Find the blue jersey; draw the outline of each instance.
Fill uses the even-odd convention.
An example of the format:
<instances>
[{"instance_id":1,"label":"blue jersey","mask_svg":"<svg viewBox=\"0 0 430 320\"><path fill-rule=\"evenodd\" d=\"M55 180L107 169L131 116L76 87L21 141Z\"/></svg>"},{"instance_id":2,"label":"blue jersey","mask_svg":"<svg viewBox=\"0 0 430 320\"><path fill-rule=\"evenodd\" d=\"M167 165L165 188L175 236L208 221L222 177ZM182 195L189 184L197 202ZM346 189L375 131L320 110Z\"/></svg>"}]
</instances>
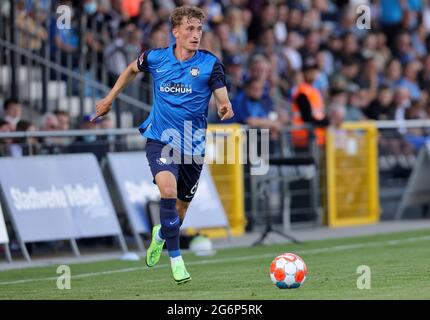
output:
<instances>
[{"instance_id":1,"label":"blue jersey","mask_svg":"<svg viewBox=\"0 0 430 320\"><path fill-rule=\"evenodd\" d=\"M197 50L193 57L181 62L174 55L175 43L166 48L148 50L142 53L138 60L138 67L140 71L152 73L153 79L153 104L151 112L147 119L142 123L139 129L143 136L149 138L169 144L184 155L204 155L205 134L207 126L208 105L212 92L217 89L226 86L224 67L216 56L205 50Z\"/></svg>"}]
</instances>

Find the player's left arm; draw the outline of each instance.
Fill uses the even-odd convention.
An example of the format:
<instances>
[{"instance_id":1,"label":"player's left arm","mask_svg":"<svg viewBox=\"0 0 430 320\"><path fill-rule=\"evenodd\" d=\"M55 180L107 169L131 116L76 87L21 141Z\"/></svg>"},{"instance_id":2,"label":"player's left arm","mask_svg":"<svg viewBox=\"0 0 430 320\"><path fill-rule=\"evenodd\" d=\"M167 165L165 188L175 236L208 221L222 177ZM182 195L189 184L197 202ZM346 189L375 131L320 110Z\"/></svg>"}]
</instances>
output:
<instances>
[{"instance_id":1,"label":"player's left arm","mask_svg":"<svg viewBox=\"0 0 430 320\"><path fill-rule=\"evenodd\" d=\"M221 118L221 121L231 119L234 115L234 111L233 113L232 105L229 99L227 90L225 86L224 86L213 91L217 107L219 117Z\"/></svg>"}]
</instances>

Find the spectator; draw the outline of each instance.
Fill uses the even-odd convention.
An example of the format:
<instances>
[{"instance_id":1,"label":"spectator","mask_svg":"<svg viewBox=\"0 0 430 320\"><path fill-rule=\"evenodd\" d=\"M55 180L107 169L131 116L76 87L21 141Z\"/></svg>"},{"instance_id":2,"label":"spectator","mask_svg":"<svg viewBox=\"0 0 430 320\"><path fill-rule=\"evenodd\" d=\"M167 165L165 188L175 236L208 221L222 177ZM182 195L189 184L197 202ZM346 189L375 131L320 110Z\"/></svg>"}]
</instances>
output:
<instances>
[{"instance_id":1,"label":"spectator","mask_svg":"<svg viewBox=\"0 0 430 320\"><path fill-rule=\"evenodd\" d=\"M3 156L9 156L10 154L10 146L13 142L11 138L3 138L5 139L0 139L0 155ZM0 119L0 133L5 133L13 131L11 126L10 123L3 119Z\"/></svg>"},{"instance_id":2,"label":"spectator","mask_svg":"<svg viewBox=\"0 0 430 320\"><path fill-rule=\"evenodd\" d=\"M57 129L59 130L66 131L70 129L70 113L66 111L61 110L57 110L55 111L54 112L55 117L56 115L58 121L58 125Z\"/></svg>"},{"instance_id":3,"label":"spectator","mask_svg":"<svg viewBox=\"0 0 430 320\"><path fill-rule=\"evenodd\" d=\"M288 70L293 72L300 71L302 66L302 58L298 50L301 47L303 39L298 33L294 31L290 31L287 37L286 44L283 50L283 53L287 63Z\"/></svg>"},{"instance_id":4,"label":"spectator","mask_svg":"<svg viewBox=\"0 0 430 320\"><path fill-rule=\"evenodd\" d=\"M136 19L135 23L142 33L142 37L146 40L149 39L152 32L158 21L158 17L155 13L154 8L152 1L142 1L140 4L140 12ZM144 43L145 46L148 47L149 43Z\"/></svg>"},{"instance_id":5,"label":"spectator","mask_svg":"<svg viewBox=\"0 0 430 320\"><path fill-rule=\"evenodd\" d=\"M32 12L28 12L25 8L25 0L19 0L16 5L17 9L16 23L17 29L17 33L18 43L21 48L28 49L37 53L41 53L42 46L44 41L48 40L48 35L47 30L43 27L43 22L46 18L46 13L38 8Z\"/></svg>"},{"instance_id":6,"label":"spectator","mask_svg":"<svg viewBox=\"0 0 430 320\"><path fill-rule=\"evenodd\" d=\"M85 44L85 55L86 69L92 73L87 72L87 77L101 81L102 77L102 68L104 61L103 53L107 44L111 42L111 38L109 30L106 26L108 25L108 16L99 9L98 1L94 0L84 0L82 6L82 7L86 22L84 38ZM82 59L83 54L81 53L80 59Z\"/></svg>"},{"instance_id":7,"label":"spectator","mask_svg":"<svg viewBox=\"0 0 430 320\"><path fill-rule=\"evenodd\" d=\"M22 107L18 100L14 98L9 98L4 101L3 107L4 119L4 120L8 122L11 126L11 130L15 130L17 124L20 120L22 115Z\"/></svg>"},{"instance_id":8,"label":"spectator","mask_svg":"<svg viewBox=\"0 0 430 320\"><path fill-rule=\"evenodd\" d=\"M410 62L416 58L416 56L411 43L411 38L408 32L403 32L399 34L398 34L396 38L396 47L394 51L394 55L398 58L402 65L404 65Z\"/></svg>"},{"instance_id":9,"label":"spectator","mask_svg":"<svg viewBox=\"0 0 430 320\"><path fill-rule=\"evenodd\" d=\"M25 138L17 138L13 140L13 144L11 144L10 148L11 152L11 156L15 157L19 157L29 155L34 155L39 153L39 147L38 139L33 137L29 137ZM36 131L36 127L29 121L22 120L17 123L16 132L23 132Z\"/></svg>"},{"instance_id":10,"label":"spectator","mask_svg":"<svg viewBox=\"0 0 430 320\"><path fill-rule=\"evenodd\" d=\"M117 78L121 73L127 66L127 56L123 48L124 48L127 34L130 30L129 27L130 25L126 23L122 23L120 27L116 37L111 44L106 47L104 52L105 60L109 62L106 65L109 77L109 82L112 86L114 84Z\"/></svg>"},{"instance_id":11,"label":"spectator","mask_svg":"<svg viewBox=\"0 0 430 320\"><path fill-rule=\"evenodd\" d=\"M319 90L312 86L319 72L316 60L312 58L309 58L304 61L303 70L303 80L298 86L296 91L293 96L292 115L292 124L295 126L301 126L305 124L313 125L319 127L314 130L317 145L321 146L325 144L325 132L323 128L329 126L328 118L326 117L324 101ZM308 149L310 147L309 134L309 129L296 129L291 132L293 146L298 150Z\"/></svg>"},{"instance_id":12,"label":"spectator","mask_svg":"<svg viewBox=\"0 0 430 320\"><path fill-rule=\"evenodd\" d=\"M126 12L129 17L135 17L140 14L139 13L148 8L147 6L142 6L143 3L151 3L152 6L152 1L138 0L123 0L122 7L123 7L123 11ZM154 16L155 16L154 12L150 13Z\"/></svg>"},{"instance_id":13,"label":"spectator","mask_svg":"<svg viewBox=\"0 0 430 320\"><path fill-rule=\"evenodd\" d=\"M248 74L245 74L245 81L251 79L255 79L260 80L264 84L262 100L265 107L268 110L273 108L273 100L274 90L275 90L273 85L276 80L274 79L275 75L270 75L270 66L269 62L265 56L261 55L254 55L251 59L249 66Z\"/></svg>"},{"instance_id":14,"label":"spectator","mask_svg":"<svg viewBox=\"0 0 430 320\"><path fill-rule=\"evenodd\" d=\"M264 83L259 79L249 79L245 85L245 90L236 95L232 103L234 109L235 115L229 122L234 122L246 124L252 127L270 129L272 138L277 139L282 129L282 123L276 119L276 114L273 109L269 110L265 108L263 101Z\"/></svg>"},{"instance_id":15,"label":"spectator","mask_svg":"<svg viewBox=\"0 0 430 320\"><path fill-rule=\"evenodd\" d=\"M407 109L411 106L411 102L410 93L408 89L401 87L399 87L395 92L394 102L395 106L395 110L394 119L401 123L406 119L406 113ZM402 126L399 130L400 133L405 133L406 129Z\"/></svg>"},{"instance_id":16,"label":"spectator","mask_svg":"<svg viewBox=\"0 0 430 320\"><path fill-rule=\"evenodd\" d=\"M359 52L359 48L357 36L354 33L350 32L349 33L345 33L342 38L342 46L341 57L344 59L360 59L361 57Z\"/></svg>"},{"instance_id":17,"label":"spectator","mask_svg":"<svg viewBox=\"0 0 430 320\"><path fill-rule=\"evenodd\" d=\"M110 9L108 13L107 14L108 16L109 26L115 36L119 30L121 22L126 22L128 21L130 17L128 16L127 12L123 10L122 1L124 0L110 0Z\"/></svg>"},{"instance_id":18,"label":"spectator","mask_svg":"<svg viewBox=\"0 0 430 320\"><path fill-rule=\"evenodd\" d=\"M60 126L59 121L56 115L52 113L47 113L45 114L44 114L40 122L40 131L58 131ZM49 137L50 136L43 138L42 143L43 147L49 151L47 152L56 152L58 151L57 147L62 145L64 140L63 141L64 137L57 137L53 136Z\"/></svg>"},{"instance_id":19,"label":"spectator","mask_svg":"<svg viewBox=\"0 0 430 320\"><path fill-rule=\"evenodd\" d=\"M359 68L359 64L358 60L352 57L347 57L342 60L341 68L332 75L330 79L331 86L337 89L345 89L351 85L356 86L358 82Z\"/></svg>"},{"instance_id":20,"label":"spectator","mask_svg":"<svg viewBox=\"0 0 430 320\"><path fill-rule=\"evenodd\" d=\"M244 22L243 15L241 11L238 7L229 7L226 11L225 15L225 19L226 23L229 27L230 33L229 41L238 49L237 53L244 51L247 45L248 38Z\"/></svg>"},{"instance_id":21,"label":"spectator","mask_svg":"<svg viewBox=\"0 0 430 320\"><path fill-rule=\"evenodd\" d=\"M421 92L419 86L417 82L417 78L419 70L419 66L416 61L411 61L405 65L403 76L400 80L398 84L399 87L406 88L409 92L412 100L416 101L420 99L421 95Z\"/></svg>"},{"instance_id":22,"label":"spectator","mask_svg":"<svg viewBox=\"0 0 430 320\"><path fill-rule=\"evenodd\" d=\"M391 89L387 86L381 86L380 90L376 99L374 100L365 108L364 113L367 118L374 120L394 120L395 107L393 103L393 93Z\"/></svg>"},{"instance_id":23,"label":"spectator","mask_svg":"<svg viewBox=\"0 0 430 320\"><path fill-rule=\"evenodd\" d=\"M349 98L348 103L346 108L346 112L345 121L361 121L366 119L364 112L364 110L367 106L369 102L368 98L368 91L365 89L360 89L360 87L356 85L352 85L347 89L349 93Z\"/></svg>"},{"instance_id":24,"label":"spectator","mask_svg":"<svg viewBox=\"0 0 430 320\"><path fill-rule=\"evenodd\" d=\"M149 48L163 48L169 46L169 29L165 27L168 26L165 22L160 22L162 23L159 23L153 27L149 36ZM215 55L216 51L214 50L212 51L208 49L210 51L214 53ZM207 37L207 33L205 33L203 37ZM210 33L210 36L213 36L213 33ZM213 40L209 40L210 43ZM203 44L202 42L202 46L203 48Z\"/></svg>"},{"instance_id":25,"label":"spectator","mask_svg":"<svg viewBox=\"0 0 430 320\"><path fill-rule=\"evenodd\" d=\"M89 152L94 154L97 158L100 161L109 150L109 144L102 140L98 139L98 136L94 134L87 134L78 137L75 141L71 143L68 149L69 153L84 153ZM82 121L79 126L79 129L84 130L94 130L98 128L102 120L100 118L94 122L90 121L93 116L92 114L88 114L83 117Z\"/></svg>"},{"instance_id":26,"label":"spectator","mask_svg":"<svg viewBox=\"0 0 430 320\"><path fill-rule=\"evenodd\" d=\"M332 127L336 129L339 129L345 120L346 116L346 110L345 105L344 105L337 103L332 103L329 107L329 116L331 128Z\"/></svg>"},{"instance_id":27,"label":"spectator","mask_svg":"<svg viewBox=\"0 0 430 320\"><path fill-rule=\"evenodd\" d=\"M363 64L362 71L357 78L357 82L360 88L367 89L368 99L371 101L376 98L378 90L379 82L379 72L378 68L377 61L373 56L365 57Z\"/></svg>"},{"instance_id":28,"label":"spectator","mask_svg":"<svg viewBox=\"0 0 430 320\"><path fill-rule=\"evenodd\" d=\"M69 112L61 110L57 110L53 112L55 113L54 114L57 118L58 125L57 126L57 130L66 131L70 129L70 121L71 121ZM60 137L56 139L57 144L65 146L69 145L71 141L70 137Z\"/></svg>"},{"instance_id":29,"label":"spectator","mask_svg":"<svg viewBox=\"0 0 430 320\"><path fill-rule=\"evenodd\" d=\"M212 31L208 31L203 34L201 42L201 49L210 51L212 53L221 60L223 60L223 56L221 44L220 44L218 36L213 32Z\"/></svg>"},{"instance_id":30,"label":"spectator","mask_svg":"<svg viewBox=\"0 0 430 320\"><path fill-rule=\"evenodd\" d=\"M428 94L430 94L430 53L423 58L423 63L421 71L419 72L418 79L419 85L422 89L427 91Z\"/></svg>"},{"instance_id":31,"label":"spectator","mask_svg":"<svg viewBox=\"0 0 430 320\"><path fill-rule=\"evenodd\" d=\"M398 85L400 81L402 74L402 67L399 60L395 58L394 58L389 61L387 66L385 75L382 81L383 84L394 90Z\"/></svg>"},{"instance_id":32,"label":"spectator","mask_svg":"<svg viewBox=\"0 0 430 320\"><path fill-rule=\"evenodd\" d=\"M243 63L242 59L240 55L232 55L226 57L224 64L226 69L226 75L228 92L232 99L235 95L243 89L243 80L244 72Z\"/></svg>"},{"instance_id":33,"label":"spectator","mask_svg":"<svg viewBox=\"0 0 430 320\"><path fill-rule=\"evenodd\" d=\"M303 46L301 50L300 51L301 56L303 61L310 57L312 58L315 57L320 48L321 41L319 32L315 30L313 31L312 31L305 37L305 41Z\"/></svg>"},{"instance_id":34,"label":"spectator","mask_svg":"<svg viewBox=\"0 0 430 320\"><path fill-rule=\"evenodd\" d=\"M402 24L403 16L404 12L402 6L402 2L405 3L405 1L401 0L380 0L380 4L381 22L382 28L388 40L388 44L392 50L394 47L393 35L398 34L402 29Z\"/></svg>"}]
</instances>

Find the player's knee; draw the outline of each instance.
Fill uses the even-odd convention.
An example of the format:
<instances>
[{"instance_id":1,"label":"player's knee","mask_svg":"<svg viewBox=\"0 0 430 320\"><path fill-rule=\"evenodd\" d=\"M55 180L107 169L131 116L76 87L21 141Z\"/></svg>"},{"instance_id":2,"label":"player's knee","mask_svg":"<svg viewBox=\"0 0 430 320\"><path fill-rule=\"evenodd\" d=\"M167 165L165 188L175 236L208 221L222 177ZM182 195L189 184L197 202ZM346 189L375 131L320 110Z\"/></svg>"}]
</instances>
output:
<instances>
[{"instance_id":1,"label":"player's knee","mask_svg":"<svg viewBox=\"0 0 430 320\"><path fill-rule=\"evenodd\" d=\"M165 187L161 187L160 190L161 198L177 198L177 191L175 187L167 186L163 186Z\"/></svg>"}]
</instances>

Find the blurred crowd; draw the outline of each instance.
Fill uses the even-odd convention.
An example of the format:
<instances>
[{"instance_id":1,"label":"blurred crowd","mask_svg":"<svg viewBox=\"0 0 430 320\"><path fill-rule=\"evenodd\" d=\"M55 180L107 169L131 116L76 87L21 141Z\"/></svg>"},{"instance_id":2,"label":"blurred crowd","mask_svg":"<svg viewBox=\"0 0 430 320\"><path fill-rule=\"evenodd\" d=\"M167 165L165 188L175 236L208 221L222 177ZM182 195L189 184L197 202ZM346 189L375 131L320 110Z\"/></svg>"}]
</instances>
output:
<instances>
[{"instance_id":1,"label":"blurred crowd","mask_svg":"<svg viewBox=\"0 0 430 320\"><path fill-rule=\"evenodd\" d=\"M307 61L313 61L313 73L309 85L320 92L326 125L337 126L344 121L430 119L430 0L204 0L93 0L71 1L23 0L18 2L17 28L23 32L31 29L33 41L25 41L19 44L34 51L41 50L43 41L50 40L52 52L60 52L64 64L70 63L76 68L82 55L96 56L101 68L107 70L111 86L126 65L138 57L141 50L168 46L172 39L168 15L175 6L187 4L202 7L207 14L201 48L212 52L223 62L227 76L229 93L236 115L234 121L252 126L270 128L273 140L277 138L284 127L294 123L293 107L301 83L306 80ZM40 126L20 120L13 106L5 105L3 118L0 122L0 130L20 130L49 129L51 125L67 129L66 113L48 114ZM44 26L49 3L55 6L67 5L73 8L72 29L58 29L52 21L49 31ZM368 7L367 27L360 23L363 12L357 13L357 6L364 4ZM209 112L209 122L218 122L213 100ZM399 134L411 134L415 137L427 137L424 130L405 131ZM77 17L86 16L85 33L81 33ZM86 46L86 52L79 51L80 39ZM137 81L149 81L145 76Z\"/></svg>"},{"instance_id":2,"label":"blurred crowd","mask_svg":"<svg viewBox=\"0 0 430 320\"><path fill-rule=\"evenodd\" d=\"M36 131L53 132L53 136L40 138L23 136L19 138L10 138L2 139L0 143L0 156L7 156L18 157L27 155L61 153L68 153L91 152L100 158L104 156L106 152L110 151L110 146L115 137L108 135L98 135L89 134L79 136L75 139L71 137L55 135L55 131L67 131L71 129L71 118L69 112L62 110L56 110L51 113L45 113L37 123L32 121L22 119L22 106L19 101L13 98L9 98L4 101L3 108L3 118L0 117L0 133L15 132L32 132ZM84 130L105 129L110 129L114 128L114 124L111 118L107 116L94 122L90 121L94 114L86 114L77 125L76 129Z\"/></svg>"}]
</instances>

